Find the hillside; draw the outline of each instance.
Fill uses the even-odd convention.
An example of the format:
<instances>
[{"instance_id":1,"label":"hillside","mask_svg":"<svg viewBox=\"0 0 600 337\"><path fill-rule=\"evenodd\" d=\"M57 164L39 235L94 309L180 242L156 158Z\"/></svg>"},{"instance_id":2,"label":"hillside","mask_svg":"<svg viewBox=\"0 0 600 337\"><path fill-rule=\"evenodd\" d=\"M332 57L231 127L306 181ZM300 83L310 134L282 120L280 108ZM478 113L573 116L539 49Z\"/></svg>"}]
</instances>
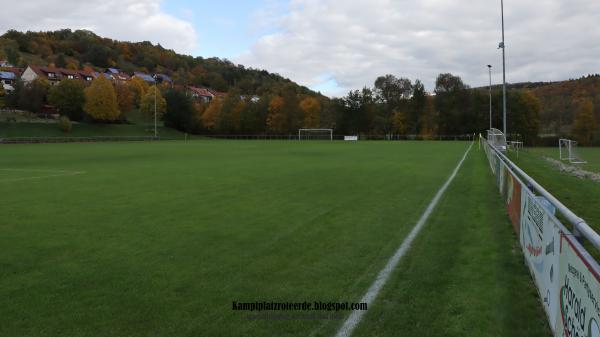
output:
<instances>
[{"instance_id":1,"label":"hillside","mask_svg":"<svg viewBox=\"0 0 600 337\"><path fill-rule=\"evenodd\" d=\"M600 75L594 74L575 79L571 79L563 81L549 82L529 82L511 83L507 85L508 90L515 91L528 91L538 98L541 104L541 122L542 126L541 133L569 134L575 115L575 113L581 100L590 100L593 104L596 121L600 123ZM491 88L498 94L502 87L501 85L495 85ZM479 87L474 89L487 91L488 87Z\"/></svg>"},{"instance_id":2,"label":"hillside","mask_svg":"<svg viewBox=\"0 0 600 337\"><path fill-rule=\"evenodd\" d=\"M137 71L168 74L178 84L208 87L218 91L226 92L236 87L242 94L259 95L277 92L284 85L293 85L298 94L315 94L310 90L279 75L234 64L227 59L194 57L180 54L149 42L124 42L100 37L90 31L65 29L56 31L23 33L11 29L0 37L0 59L6 59L14 65L23 67L28 64L47 65L72 69L90 68L102 71L107 67L116 67L127 73Z\"/></svg>"}]
</instances>

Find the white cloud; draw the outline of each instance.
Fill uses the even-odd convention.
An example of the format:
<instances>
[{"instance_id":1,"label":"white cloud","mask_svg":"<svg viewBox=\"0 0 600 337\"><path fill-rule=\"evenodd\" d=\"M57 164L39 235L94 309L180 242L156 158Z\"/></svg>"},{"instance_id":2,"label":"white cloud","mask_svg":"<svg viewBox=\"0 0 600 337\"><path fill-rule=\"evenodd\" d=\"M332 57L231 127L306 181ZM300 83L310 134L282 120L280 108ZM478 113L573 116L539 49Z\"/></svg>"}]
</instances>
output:
<instances>
[{"instance_id":1,"label":"white cloud","mask_svg":"<svg viewBox=\"0 0 600 337\"><path fill-rule=\"evenodd\" d=\"M501 39L500 22L500 1L444 0L373 0L369 1L313 0L291 0L289 12L275 21L279 22L278 32L261 37L250 50L236 58L237 62L274 71L314 88L330 88L328 94L343 94L350 89L371 86L376 76L390 73L414 79L420 78L431 91L437 75L442 72L451 72L461 76L470 85L484 85L487 81L487 63L494 66L495 83L501 80L501 54L497 47ZM600 28L597 24L600 2L596 0L558 0L516 1L505 1L507 60L507 80L511 82L566 79L600 71L600 44ZM336 88L327 83L338 83Z\"/></svg>"},{"instance_id":2,"label":"white cloud","mask_svg":"<svg viewBox=\"0 0 600 337\"><path fill-rule=\"evenodd\" d=\"M161 0L66 0L24 1L0 0L0 8L6 9L10 15L4 15L0 21L0 32L12 29L23 31L53 30L66 28L75 29L88 29L101 36L126 41L150 41L182 53L191 54L197 47L197 34L191 23L162 12L160 6Z\"/></svg>"}]
</instances>

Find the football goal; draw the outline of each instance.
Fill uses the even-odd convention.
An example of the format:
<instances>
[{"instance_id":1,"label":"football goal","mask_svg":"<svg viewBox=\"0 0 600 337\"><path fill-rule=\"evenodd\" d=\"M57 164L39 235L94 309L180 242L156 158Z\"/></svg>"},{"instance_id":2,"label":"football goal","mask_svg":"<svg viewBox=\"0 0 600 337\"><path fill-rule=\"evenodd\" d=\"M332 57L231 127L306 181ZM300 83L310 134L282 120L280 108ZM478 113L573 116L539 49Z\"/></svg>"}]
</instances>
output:
<instances>
[{"instance_id":1,"label":"football goal","mask_svg":"<svg viewBox=\"0 0 600 337\"><path fill-rule=\"evenodd\" d=\"M566 139L559 139L559 154L561 160L567 160L571 163L576 164L581 164L586 163L579 154L578 148L577 146L577 142L572 140Z\"/></svg>"},{"instance_id":2,"label":"football goal","mask_svg":"<svg viewBox=\"0 0 600 337\"><path fill-rule=\"evenodd\" d=\"M298 139L301 140L333 140L333 129L308 129L304 128L306 129L299 129L298 134Z\"/></svg>"}]
</instances>

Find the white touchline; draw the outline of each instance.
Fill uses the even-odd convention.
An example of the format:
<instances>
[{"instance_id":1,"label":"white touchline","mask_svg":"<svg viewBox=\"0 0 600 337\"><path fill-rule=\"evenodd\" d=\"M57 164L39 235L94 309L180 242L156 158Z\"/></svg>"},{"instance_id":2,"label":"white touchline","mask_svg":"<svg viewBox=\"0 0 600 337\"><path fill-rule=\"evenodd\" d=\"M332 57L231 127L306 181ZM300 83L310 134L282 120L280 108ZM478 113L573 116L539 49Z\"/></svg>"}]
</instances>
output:
<instances>
[{"instance_id":1,"label":"white touchline","mask_svg":"<svg viewBox=\"0 0 600 337\"><path fill-rule=\"evenodd\" d=\"M0 179L0 182L10 182L26 180L47 178L54 177L66 176L70 176L83 174L87 173L83 171L77 171L55 170L33 169L21 169L3 168L5 169L0 169L0 171L28 172L49 173L45 175L14 178Z\"/></svg>"},{"instance_id":2,"label":"white touchline","mask_svg":"<svg viewBox=\"0 0 600 337\"><path fill-rule=\"evenodd\" d=\"M379 273L377 277L363 296L360 301L369 305L374 301L381 289L387 281L390 275L402 257L408 250L412 242L416 237L441 198L447 188L454 179L472 147L473 143L471 144L454 170L451 175L438 191L414 227L391 258L390 258L385 266ZM335 336L338 337L350 337L366 311L353 311L351 315L347 318Z\"/></svg>"}]
</instances>

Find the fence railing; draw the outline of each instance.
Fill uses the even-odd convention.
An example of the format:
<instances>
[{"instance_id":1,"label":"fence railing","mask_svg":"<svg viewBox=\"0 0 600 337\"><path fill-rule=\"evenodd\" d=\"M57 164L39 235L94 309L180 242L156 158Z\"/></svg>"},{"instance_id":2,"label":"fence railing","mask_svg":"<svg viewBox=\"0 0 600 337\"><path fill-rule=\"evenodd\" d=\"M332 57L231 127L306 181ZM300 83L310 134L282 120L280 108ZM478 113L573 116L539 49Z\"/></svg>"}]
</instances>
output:
<instances>
[{"instance_id":1,"label":"fence railing","mask_svg":"<svg viewBox=\"0 0 600 337\"><path fill-rule=\"evenodd\" d=\"M600 236L585 222L516 165L504 154L481 136L480 140L487 156L491 170L495 177L497 186L504 199L509 217L519 240L525 259L537 287L554 336L600 336L600 267L597 262L583 246L584 241L589 242L595 248L600 250ZM559 218L565 221L569 229Z\"/></svg>"}]
</instances>

